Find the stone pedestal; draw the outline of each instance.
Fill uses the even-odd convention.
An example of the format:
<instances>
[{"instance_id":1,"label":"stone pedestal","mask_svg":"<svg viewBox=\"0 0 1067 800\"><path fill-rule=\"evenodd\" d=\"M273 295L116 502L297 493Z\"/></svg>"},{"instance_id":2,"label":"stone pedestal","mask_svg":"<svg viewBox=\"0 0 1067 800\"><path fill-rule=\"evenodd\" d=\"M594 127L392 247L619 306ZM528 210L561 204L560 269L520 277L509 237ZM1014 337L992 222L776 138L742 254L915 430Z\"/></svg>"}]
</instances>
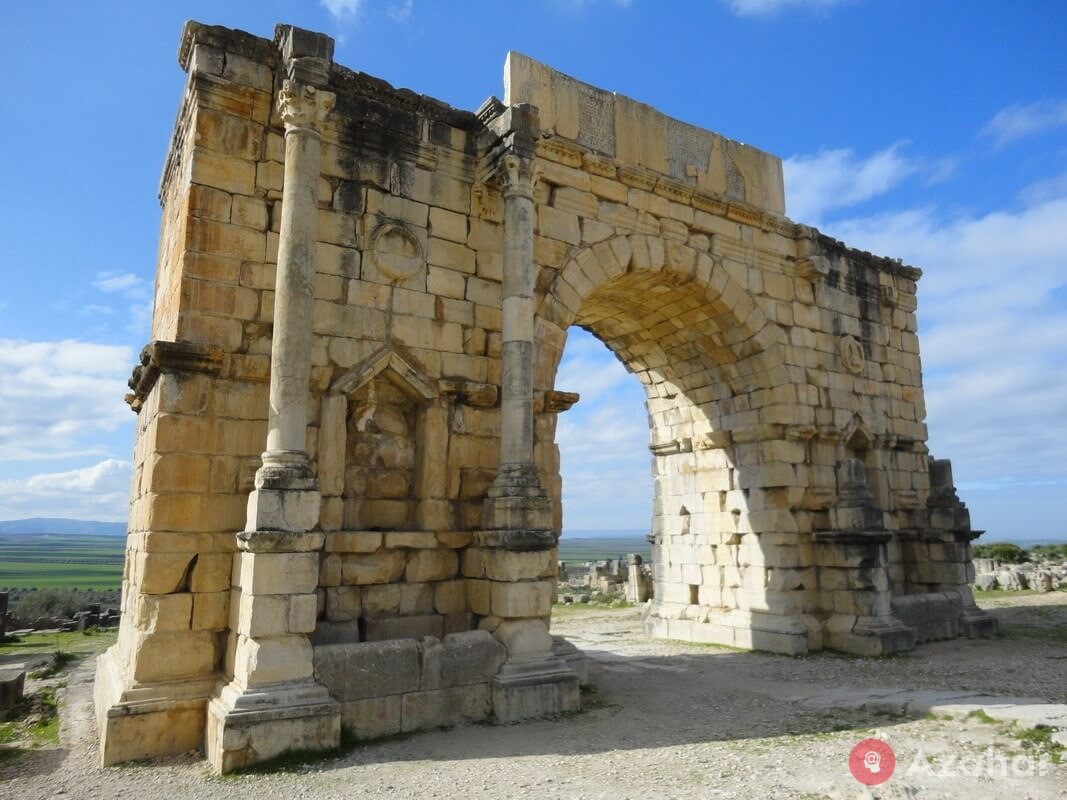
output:
<instances>
[{"instance_id":1,"label":"stone pedestal","mask_svg":"<svg viewBox=\"0 0 1067 800\"><path fill-rule=\"evenodd\" d=\"M303 682L290 682L250 689L230 684L208 705L205 747L212 768L219 774L225 774L241 767L261 762L290 751L333 749L340 745L340 706L323 687L311 680Z\"/></svg>"},{"instance_id":2,"label":"stone pedestal","mask_svg":"<svg viewBox=\"0 0 1067 800\"><path fill-rule=\"evenodd\" d=\"M315 629L319 556L324 534L259 531L239 534L236 573L240 594L232 666L233 679L220 689L209 705L205 749L211 765L220 774L274 757L289 750L330 749L339 745L340 715L339 705L314 679L314 656L308 634Z\"/></svg>"},{"instance_id":3,"label":"stone pedestal","mask_svg":"<svg viewBox=\"0 0 1067 800\"><path fill-rule=\"evenodd\" d=\"M893 535L887 531L840 530L815 533L816 559L820 575L821 604L830 617L826 624L824 646L859 655L879 656L913 649L915 645L915 632L893 616L887 569L888 565L887 545Z\"/></svg>"},{"instance_id":4,"label":"stone pedestal","mask_svg":"<svg viewBox=\"0 0 1067 800\"><path fill-rule=\"evenodd\" d=\"M515 464L505 464L500 467L496 480L487 492L483 513L483 525L487 530L535 531L550 531L552 523L552 507L546 491L541 485L532 462Z\"/></svg>"},{"instance_id":5,"label":"stone pedestal","mask_svg":"<svg viewBox=\"0 0 1067 800\"><path fill-rule=\"evenodd\" d=\"M577 710L580 706L579 676L561 657L553 656L528 662L508 661L491 681L491 698L494 716L498 722L507 723Z\"/></svg>"},{"instance_id":6,"label":"stone pedestal","mask_svg":"<svg viewBox=\"0 0 1067 800\"><path fill-rule=\"evenodd\" d=\"M129 670L119 645L115 645L97 658L94 685L94 702L99 738L99 762L102 767L134 760L178 754L201 748L204 740L205 709L215 687L216 676L179 681L142 684L128 678Z\"/></svg>"}]
</instances>

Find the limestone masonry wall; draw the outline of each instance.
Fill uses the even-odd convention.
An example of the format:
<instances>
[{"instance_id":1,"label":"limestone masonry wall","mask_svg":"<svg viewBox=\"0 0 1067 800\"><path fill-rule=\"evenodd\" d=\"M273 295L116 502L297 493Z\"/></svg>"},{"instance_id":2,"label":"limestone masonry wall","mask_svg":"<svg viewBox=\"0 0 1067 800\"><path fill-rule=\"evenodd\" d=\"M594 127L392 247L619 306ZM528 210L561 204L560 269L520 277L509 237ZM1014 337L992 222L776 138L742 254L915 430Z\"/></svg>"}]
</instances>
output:
<instances>
[{"instance_id":1,"label":"limestone masonry wall","mask_svg":"<svg viewBox=\"0 0 1067 800\"><path fill-rule=\"evenodd\" d=\"M152 335L129 385L138 421L120 640L100 661L96 692L104 764L203 746L218 772L262 760L292 747L331 747L343 723L365 738L469 719L515 720L577 706L576 657L548 633L563 512L556 421L579 398L554 383L570 326L579 325L600 338L645 387L650 425L654 597L646 608L646 629L653 635L794 653L830 648L865 654L891 653L930 638L991 630L970 596L970 523L946 463L929 459L915 312L918 269L856 250L785 218L781 160L509 53L504 95L469 113L332 63L332 39L283 25L273 40L189 22L178 58L188 78L161 184L162 222Z\"/></svg>"}]
</instances>

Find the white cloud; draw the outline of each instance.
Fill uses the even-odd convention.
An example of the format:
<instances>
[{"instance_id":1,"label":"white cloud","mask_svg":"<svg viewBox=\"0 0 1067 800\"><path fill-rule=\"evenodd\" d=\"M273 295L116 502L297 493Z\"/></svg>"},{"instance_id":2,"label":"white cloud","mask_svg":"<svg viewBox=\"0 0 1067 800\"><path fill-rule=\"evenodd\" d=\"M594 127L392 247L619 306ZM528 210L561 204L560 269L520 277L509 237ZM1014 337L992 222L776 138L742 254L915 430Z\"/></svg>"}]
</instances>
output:
<instances>
[{"instance_id":1,"label":"white cloud","mask_svg":"<svg viewBox=\"0 0 1067 800\"><path fill-rule=\"evenodd\" d=\"M139 291L143 288L143 279L132 273L123 273L99 272L92 285L101 292L109 293Z\"/></svg>"},{"instance_id":2,"label":"white cloud","mask_svg":"<svg viewBox=\"0 0 1067 800\"><path fill-rule=\"evenodd\" d=\"M951 458L963 499L973 506L975 527L990 529L990 536L1062 534L1049 512L1049 501L1007 505L1008 490L983 488L1013 486L1032 497L1060 494L1067 481L1067 274L1067 182L1055 178L1023 192L1024 205L980 214L947 213L934 205L831 222L825 231L853 246L896 257L925 270L919 285L922 356L931 450L935 456ZM647 525L652 487L649 468L647 420L640 386L598 340L572 327L557 379L557 388L582 393L582 401L559 417L557 436L562 458L565 528L635 528ZM862 197L907 170L882 153L889 167L869 171L860 188L841 179L848 197Z\"/></svg>"},{"instance_id":3,"label":"white cloud","mask_svg":"<svg viewBox=\"0 0 1067 800\"><path fill-rule=\"evenodd\" d=\"M772 16L781 11L792 8L800 8L812 10L825 10L848 1L849 0L725 0L728 6L739 16Z\"/></svg>"},{"instance_id":4,"label":"white cloud","mask_svg":"<svg viewBox=\"0 0 1067 800\"><path fill-rule=\"evenodd\" d=\"M556 387L563 391L580 392L582 407L592 407L605 393L615 388L628 379L629 374L620 361L613 356L604 344L587 332L575 327L569 331L567 346L556 377Z\"/></svg>"},{"instance_id":5,"label":"white cloud","mask_svg":"<svg viewBox=\"0 0 1067 800\"><path fill-rule=\"evenodd\" d=\"M95 317L98 316L109 316L114 314L114 310L113 307L90 303L81 307L78 312L85 316Z\"/></svg>"},{"instance_id":6,"label":"white cloud","mask_svg":"<svg viewBox=\"0 0 1067 800\"><path fill-rule=\"evenodd\" d=\"M650 471L649 436L643 388L601 342L585 331L575 327L568 332L568 341L557 376L556 387L562 390L579 392L582 400L572 409L558 416L556 440L560 448L565 529L630 529L648 526L650 519L653 487Z\"/></svg>"},{"instance_id":7,"label":"white cloud","mask_svg":"<svg viewBox=\"0 0 1067 800\"><path fill-rule=\"evenodd\" d=\"M387 15L396 22L405 22L412 16L414 9L414 0L398 0L395 2L391 3L387 10Z\"/></svg>"},{"instance_id":8,"label":"white cloud","mask_svg":"<svg viewBox=\"0 0 1067 800\"><path fill-rule=\"evenodd\" d=\"M836 222L828 232L852 245L901 258L926 270L919 284L922 351L931 446L935 455L952 458L957 478L969 482L989 481L1030 483L1067 480L1067 324L1067 194L1013 210L1001 210L982 215L949 216L930 207Z\"/></svg>"},{"instance_id":9,"label":"white cloud","mask_svg":"<svg viewBox=\"0 0 1067 800\"><path fill-rule=\"evenodd\" d=\"M787 212L792 219L809 224L819 224L826 212L858 204L887 192L924 167L921 161L908 157L901 152L907 142L897 142L865 158L861 158L851 149L822 150L815 155L797 155L785 160L783 166L786 192ZM935 177L941 177L947 162L942 162Z\"/></svg>"},{"instance_id":10,"label":"white cloud","mask_svg":"<svg viewBox=\"0 0 1067 800\"><path fill-rule=\"evenodd\" d=\"M126 518L131 474L130 462L113 459L107 459L88 467L60 472L36 474L24 479L0 480L0 518L9 519L26 517L47 516L108 521L120 521Z\"/></svg>"},{"instance_id":11,"label":"white cloud","mask_svg":"<svg viewBox=\"0 0 1067 800\"><path fill-rule=\"evenodd\" d=\"M324 7L336 20L340 21L354 18L360 11L363 3L362 0L320 0L320 5Z\"/></svg>"},{"instance_id":12,"label":"white cloud","mask_svg":"<svg viewBox=\"0 0 1067 800\"><path fill-rule=\"evenodd\" d=\"M1060 174L1043 180L1037 181L1025 187L1020 193L1020 200L1028 205L1034 205L1061 197L1067 197L1067 171Z\"/></svg>"},{"instance_id":13,"label":"white cloud","mask_svg":"<svg viewBox=\"0 0 1067 800\"><path fill-rule=\"evenodd\" d=\"M53 459L101 452L99 434L114 432L124 425L132 425L133 416L123 401L126 380L134 362L132 348L68 340L52 342L34 342L0 339L0 459L7 461Z\"/></svg>"},{"instance_id":14,"label":"white cloud","mask_svg":"<svg viewBox=\"0 0 1067 800\"><path fill-rule=\"evenodd\" d=\"M982 135L993 140L995 146L1003 146L1017 140L1061 127L1067 126L1067 100L1049 100L1023 105L1014 105L1000 110L981 130Z\"/></svg>"}]
</instances>

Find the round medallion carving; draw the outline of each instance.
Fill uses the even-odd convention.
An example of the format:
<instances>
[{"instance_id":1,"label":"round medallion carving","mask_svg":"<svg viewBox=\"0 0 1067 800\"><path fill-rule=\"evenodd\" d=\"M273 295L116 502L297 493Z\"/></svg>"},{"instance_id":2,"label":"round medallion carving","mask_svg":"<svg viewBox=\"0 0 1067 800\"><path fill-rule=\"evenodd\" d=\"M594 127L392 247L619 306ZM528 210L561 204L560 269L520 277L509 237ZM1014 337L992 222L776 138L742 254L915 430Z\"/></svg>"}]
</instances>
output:
<instances>
[{"instance_id":1,"label":"round medallion carving","mask_svg":"<svg viewBox=\"0 0 1067 800\"><path fill-rule=\"evenodd\" d=\"M839 341L839 350L842 363L847 370L854 374L860 374L864 369L866 360L862 345L852 335L843 335Z\"/></svg>"},{"instance_id":2,"label":"round medallion carving","mask_svg":"<svg viewBox=\"0 0 1067 800\"><path fill-rule=\"evenodd\" d=\"M399 281L403 281L414 276L424 266L424 255L417 237L400 224L390 222L384 223L373 231L368 249L376 267L383 276Z\"/></svg>"}]
</instances>

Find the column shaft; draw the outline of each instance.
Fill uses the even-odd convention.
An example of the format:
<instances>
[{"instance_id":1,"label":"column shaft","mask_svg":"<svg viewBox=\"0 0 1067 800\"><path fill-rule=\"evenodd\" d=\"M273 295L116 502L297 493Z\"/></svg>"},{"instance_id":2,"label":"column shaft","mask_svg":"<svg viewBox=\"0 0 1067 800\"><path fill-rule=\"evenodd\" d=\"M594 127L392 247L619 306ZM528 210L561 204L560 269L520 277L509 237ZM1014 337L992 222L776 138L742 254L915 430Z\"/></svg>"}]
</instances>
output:
<instances>
[{"instance_id":1,"label":"column shaft","mask_svg":"<svg viewBox=\"0 0 1067 800\"><path fill-rule=\"evenodd\" d=\"M317 199L321 145L319 132L307 127L286 125L284 180L276 284L271 364L270 400L266 448L268 452L306 450L307 407L310 371L315 252L317 229Z\"/></svg>"},{"instance_id":2,"label":"column shaft","mask_svg":"<svg viewBox=\"0 0 1067 800\"><path fill-rule=\"evenodd\" d=\"M533 464L533 367L534 311L533 296L534 278L533 247L534 205L532 195L532 180L519 183L520 179L505 188L505 245L503 269L502 302L503 319L502 348L503 375L501 399L502 419L501 442L501 463L510 465Z\"/></svg>"},{"instance_id":3,"label":"column shaft","mask_svg":"<svg viewBox=\"0 0 1067 800\"><path fill-rule=\"evenodd\" d=\"M513 151L502 156L498 166L505 203L503 282L502 287L502 360L500 466L495 480L487 495L483 524L486 529L511 532L509 543L516 546L521 538L523 547L553 546L555 539L548 534L551 526L551 505L539 479L534 461L534 411L533 407L535 342L534 337L534 290L536 271L533 255L535 206L533 196L535 164L533 154Z\"/></svg>"}]
</instances>

